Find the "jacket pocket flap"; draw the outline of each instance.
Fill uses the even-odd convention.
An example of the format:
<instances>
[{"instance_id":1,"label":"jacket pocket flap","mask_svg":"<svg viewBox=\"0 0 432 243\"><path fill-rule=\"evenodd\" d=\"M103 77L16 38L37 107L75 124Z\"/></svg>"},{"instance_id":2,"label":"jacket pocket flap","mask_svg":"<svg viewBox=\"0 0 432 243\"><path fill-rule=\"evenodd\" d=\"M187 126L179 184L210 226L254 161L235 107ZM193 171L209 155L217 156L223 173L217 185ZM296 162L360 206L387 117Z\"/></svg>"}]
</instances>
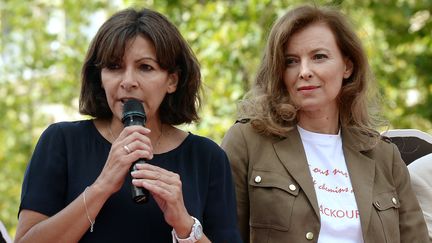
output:
<instances>
[{"instance_id":1,"label":"jacket pocket flap","mask_svg":"<svg viewBox=\"0 0 432 243\"><path fill-rule=\"evenodd\" d=\"M375 196L374 199L373 204L376 209L380 211L386 210L392 208L398 208L400 207L400 203L396 193L394 192L384 192L386 193L381 193Z\"/></svg>"},{"instance_id":2,"label":"jacket pocket flap","mask_svg":"<svg viewBox=\"0 0 432 243\"><path fill-rule=\"evenodd\" d=\"M293 195L297 196L299 191L299 187L297 183L290 177L286 175L282 175L276 172L270 171L261 170L253 169L251 176L249 180L249 185L256 187L260 187L277 188L285 191Z\"/></svg>"}]
</instances>

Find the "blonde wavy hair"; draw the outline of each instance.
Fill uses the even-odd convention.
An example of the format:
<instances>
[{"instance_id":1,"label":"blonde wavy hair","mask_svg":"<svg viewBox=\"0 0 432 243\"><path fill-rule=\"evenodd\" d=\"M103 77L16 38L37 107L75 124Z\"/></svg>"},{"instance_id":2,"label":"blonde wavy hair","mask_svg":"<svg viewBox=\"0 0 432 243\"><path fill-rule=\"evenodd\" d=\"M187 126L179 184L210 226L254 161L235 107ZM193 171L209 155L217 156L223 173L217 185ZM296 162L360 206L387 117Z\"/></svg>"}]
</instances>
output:
<instances>
[{"instance_id":1,"label":"blonde wavy hair","mask_svg":"<svg viewBox=\"0 0 432 243\"><path fill-rule=\"evenodd\" d=\"M338 10L328 7L321 7L304 5L289 11L279 19L272 27L262 61L258 71L254 85L239 104L239 119L249 118L254 129L261 134L283 137L297 124L297 110L284 84L283 74L286 67L284 55L286 46L292 35L314 23L324 23L330 28L334 35L338 46L344 56L349 58L353 64L353 73L348 79L344 79L338 99L339 105L340 125L353 127L360 132L376 138L380 134L374 130L374 120L370 110L374 105L369 98L378 96L370 92L377 89L368 89L373 80L366 55L360 40L348 22L346 17Z\"/></svg>"}]
</instances>

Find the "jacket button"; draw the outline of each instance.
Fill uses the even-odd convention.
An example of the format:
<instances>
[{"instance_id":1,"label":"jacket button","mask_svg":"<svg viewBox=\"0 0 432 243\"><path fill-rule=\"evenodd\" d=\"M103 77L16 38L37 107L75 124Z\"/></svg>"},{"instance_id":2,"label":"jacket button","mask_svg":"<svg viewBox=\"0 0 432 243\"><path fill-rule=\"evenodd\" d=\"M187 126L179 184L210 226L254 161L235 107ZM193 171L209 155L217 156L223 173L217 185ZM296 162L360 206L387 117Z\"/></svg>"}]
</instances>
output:
<instances>
[{"instance_id":1,"label":"jacket button","mask_svg":"<svg viewBox=\"0 0 432 243\"><path fill-rule=\"evenodd\" d=\"M256 183L260 183L262 179L261 176L256 176L254 180Z\"/></svg>"},{"instance_id":2,"label":"jacket button","mask_svg":"<svg viewBox=\"0 0 432 243\"><path fill-rule=\"evenodd\" d=\"M381 208L381 206L379 202L377 201L374 203L376 207Z\"/></svg>"},{"instance_id":3,"label":"jacket button","mask_svg":"<svg viewBox=\"0 0 432 243\"><path fill-rule=\"evenodd\" d=\"M295 191L296 190L296 186L294 184L290 184L289 187L289 188L291 191Z\"/></svg>"},{"instance_id":4,"label":"jacket button","mask_svg":"<svg viewBox=\"0 0 432 243\"><path fill-rule=\"evenodd\" d=\"M311 232L307 232L306 235L306 239L309 240L313 240L314 236L315 235Z\"/></svg>"},{"instance_id":5,"label":"jacket button","mask_svg":"<svg viewBox=\"0 0 432 243\"><path fill-rule=\"evenodd\" d=\"M396 205L397 203L397 201L395 197L394 197L391 199L393 204Z\"/></svg>"}]
</instances>

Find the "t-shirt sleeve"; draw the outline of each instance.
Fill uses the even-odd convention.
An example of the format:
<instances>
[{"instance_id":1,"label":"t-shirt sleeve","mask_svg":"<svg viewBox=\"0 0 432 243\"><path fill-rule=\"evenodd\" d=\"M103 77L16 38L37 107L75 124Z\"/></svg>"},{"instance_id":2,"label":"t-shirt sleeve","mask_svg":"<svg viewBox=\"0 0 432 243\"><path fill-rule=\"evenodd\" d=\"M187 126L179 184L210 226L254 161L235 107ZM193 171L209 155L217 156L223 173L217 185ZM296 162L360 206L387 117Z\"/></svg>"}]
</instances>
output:
<instances>
[{"instance_id":1,"label":"t-shirt sleeve","mask_svg":"<svg viewBox=\"0 0 432 243\"><path fill-rule=\"evenodd\" d=\"M206 205L204 213L204 231L208 238L213 242L242 242L240 236L237 226L236 204L235 193L228 159L224 151L218 147L211 164L210 172L209 191Z\"/></svg>"},{"instance_id":2,"label":"t-shirt sleeve","mask_svg":"<svg viewBox=\"0 0 432 243\"><path fill-rule=\"evenodd\" d=\"M61 128L59 124L52 124L42 134L36 146L25 173L22 188L21 201L19 211L25 209L38 212L48 216L52 216L65 207L65 197L67 177L67 164L65 140Z\"/></svg>"}]
</instances>

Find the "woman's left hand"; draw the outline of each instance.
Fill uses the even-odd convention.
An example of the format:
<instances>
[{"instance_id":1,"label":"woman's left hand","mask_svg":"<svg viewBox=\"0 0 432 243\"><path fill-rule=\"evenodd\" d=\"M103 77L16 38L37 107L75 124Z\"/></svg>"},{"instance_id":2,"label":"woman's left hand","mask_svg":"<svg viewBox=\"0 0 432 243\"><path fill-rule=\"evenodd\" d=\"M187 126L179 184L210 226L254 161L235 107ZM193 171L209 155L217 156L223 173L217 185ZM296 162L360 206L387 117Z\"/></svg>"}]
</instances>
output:
<instances>
[{"instance_id":1,"label":"woman's left hand","mask_svg":"<svg viewBox=\"0 0 432 243\"><path fill-rule=\"evenodd\" d=\"M170 171L164 169L147 163L142 164L136 164L138 170L132 172L133 182L135 186L147 188L164 214L165 221L177 231L184 228L190 230L193 224L193 220L187 211L184 204L182 192L182 183L179 175Z\"/></svg>"}]
</instances>

